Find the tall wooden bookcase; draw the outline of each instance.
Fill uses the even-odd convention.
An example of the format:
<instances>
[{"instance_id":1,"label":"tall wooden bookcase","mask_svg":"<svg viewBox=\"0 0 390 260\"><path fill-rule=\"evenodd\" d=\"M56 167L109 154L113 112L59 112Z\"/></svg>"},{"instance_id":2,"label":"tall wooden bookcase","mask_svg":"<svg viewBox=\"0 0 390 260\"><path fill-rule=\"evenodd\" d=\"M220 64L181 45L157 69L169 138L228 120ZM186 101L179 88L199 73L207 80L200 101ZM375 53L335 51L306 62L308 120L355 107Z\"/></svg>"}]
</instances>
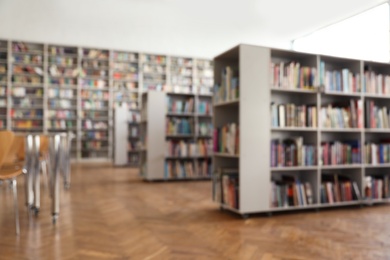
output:
<instances>
[{"instance_id":1,"label":"tall wooden bookcase","mask_svg":"<svg viewBox=\"0 0 390 260\"><path fill-rule=\"evenodd\" d=\"M223 208L245 216L254 213L281 211L389 202L389 181L390 167L388 142L390 135L389 115L390 103L390 64L373 62L290 51L250 45L239 45L214 58L214 77L216 85L221 85L224 71L228 67L238 71L239 85L239 97L234 99L220 99L214 97L218 102L214 102L214 126L217 130L227 124L235 123L239 128L239 150L237 154L218 151L213 154L214 176L214 200ZM282 164L275 157L289 161L273 150L276 141L296 138L300 137L306 147L302 163ZM278 190L283 202L275 205L275 194L280 178L291 178L297 181L292 185L308 184L311 188L294 191L298 199L298 204L288 204L287 199L289 195ZM275 113L279 113L280 108L286 108L287 104L311 109L310 119L306 113L306 125L299 125L298 119L291 120L284 114L282 123L275 125ZM221 173L225 170L238 172L238 180L232 196L236 195L236 207L225 202L223 180ZM298 73L305 75L307 69L310 73L307 81L298 88L292 74L284 81L276 82L275 78L290 72L299 70L291 69L298 64L302 70ZM335 183L329 185L329 179L336 179ZM326 150L328 143L334 150ZM273 112L272 106L279 108Z\"/></svg>"}]
</instances>

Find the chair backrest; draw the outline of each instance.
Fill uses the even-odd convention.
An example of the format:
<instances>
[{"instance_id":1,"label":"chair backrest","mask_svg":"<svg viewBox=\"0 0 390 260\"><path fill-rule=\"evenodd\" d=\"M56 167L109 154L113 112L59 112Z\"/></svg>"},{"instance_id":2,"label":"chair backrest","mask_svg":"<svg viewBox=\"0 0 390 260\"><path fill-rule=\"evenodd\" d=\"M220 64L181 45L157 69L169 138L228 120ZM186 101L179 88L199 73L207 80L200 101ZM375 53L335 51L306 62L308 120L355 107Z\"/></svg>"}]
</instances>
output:
<instances>
[{"instance_id":1,"label":"chair backrest","mask_svg":"<svg viewBox=\"0 0 390 260\"><path fill-rule=\"evenodd\" d=\"M0 131L0 167L2 166L5 159L8 154L13 142L14 138L14 133L10 131Z\"/></svg>"},{"instance_id":2,"label":"chair backrest","mask_svg":"<svg viewBox=\"0 0 390 260\"><path fill-rule=\"evenodd\" d=\"M24 160L24 152L25 154L24 146L25 138L26 137L22 136L15 135L11 146L8 153L5 157L3 164L10 164Z\"/></svg>"},{"instance_id":3,"label":"chair backrest","mask_svg":"<svg viewBox=\"0 0 390 260\"><path fill-rule=\"evenodd\" d=\"M47 155L49 152L49 137L45 135L41 135L40 138L40 155L43 156Z\"/></svg>"}]
</instances>

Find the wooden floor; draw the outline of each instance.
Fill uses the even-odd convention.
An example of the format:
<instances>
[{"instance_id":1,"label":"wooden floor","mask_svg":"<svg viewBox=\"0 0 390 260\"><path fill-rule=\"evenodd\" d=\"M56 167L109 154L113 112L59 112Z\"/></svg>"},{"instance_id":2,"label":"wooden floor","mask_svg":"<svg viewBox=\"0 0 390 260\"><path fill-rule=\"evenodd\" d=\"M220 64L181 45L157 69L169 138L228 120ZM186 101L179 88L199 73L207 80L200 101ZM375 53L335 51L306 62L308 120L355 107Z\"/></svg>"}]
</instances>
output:
<instances>
[{"instance_id":1,"label":"wooden floor","mask_svg":"<svg viewBox=\"0 0 390 260\"><path fill-rule=\"evenodd\" d=\"M13 211L9 187L3 184L0 188L0 259L159 259L361 259L390 259L390 206L381 206L314 211L266 216L253 216L246 220L225 212L221 212L210 200L211 187L209 182L146 183L139 179L135 170L98 165L73 166L72 185L69 191L62 191L61 214L58 222L54 227L51 222L49 198L45 190L42 195L42 208L39 217L29 218L24 206L24 192L21 178L19 186L19 202L21 214L21 234L18 238L14 233Z\"/></svg>"}]
</instances>

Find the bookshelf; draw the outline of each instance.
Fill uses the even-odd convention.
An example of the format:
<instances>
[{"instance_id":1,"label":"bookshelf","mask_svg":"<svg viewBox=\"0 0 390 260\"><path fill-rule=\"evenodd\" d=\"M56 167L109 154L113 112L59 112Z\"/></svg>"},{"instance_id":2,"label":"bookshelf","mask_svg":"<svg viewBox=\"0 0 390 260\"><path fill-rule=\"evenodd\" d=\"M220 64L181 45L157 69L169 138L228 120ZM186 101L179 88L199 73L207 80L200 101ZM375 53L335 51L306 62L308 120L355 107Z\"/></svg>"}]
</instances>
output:
<instances>
[{"instance_id":1,"label":"bookshelf","mask_svg":"<svg viewBox=\"0 0 390 260\"><path fill-rule=\"evenodd\" d=\"M8 59L8 42L6 41L0 41L0 129L5 129L7 128L8 100L9 79L8 74L9 76L9 69L8 71L9 66Z\"/></svg>"},{"instance_id":2,"label":"bookshelf","mask_svg":"<svg viewBox=\"0 0 390 260\"><path fill-rule=\"evenodd\" d=\"M196 84L195 75L199 74L201 79L205 74L197 71L210 70L210 61L193 59L135 52L123 50L111 50L88 47L7 40L0 40L0 129L7 129L19 132L28 132L45 133L65 131L73 131L77 136L72 142L72 157L80 161L90 160L109 161L113 159L115 146L114 137L114 106L126 103L130 111L137 112L141 106L141 93L146 90L152 89L168 91L173 89L171 82L176 76L180 92L191 90L188 94L195 93L200 85L209 87L204 94L206 99L210 97L212 84ZM181 86L186 80L193 85ZM169 67L171 63L175 64L174 68ZM137 126L134 122L132 127Z\"/></svg>"},{"instance_id":3,"label":"bookshelf","mask_svg":"<svg viewBox=\"0 0 390 260\"><path fill-rule=\"evenodd\" d=\"M11 129L15 131L29 131L44 132L44 70L44 45L35 43L17 42L11 42L12 63L11 78L11 108L10 112L11 116Z\"/></svg>"},{"instance_id":4,"label":"bookshelf","mask_svg":"<svg viewBox=\"0 0 390 260\"><path fill-rule=\"evenodd\" d=\"M139 149L140 145L140 111L135 109L129 108L126 102L120 105L115 103L115 113L114 117L115 121L114 140L114 166L122 166L139 167L139 161L140 153ZM128 142L124 142L125 139Z\"/></svg>"},{"instance_id":5,"label":"bookshelf","mask_svg":"<svg viewBox=\"0 0 390 260\"><path fill-rule=\"evenodd\" d=\"M156 91L148 91L142 95L142 103L140 129L140 166L141 176L146 180L152 181L163 180L192 180L209 179L211 175L212 120L212 102L211 97L201 97L197 94L182 93L168 93Z\"/></svg>"},{"instance_id":6,"label":"bookshelf","mask_svg":"<svg viewBox=\"0 0 390 260\"><path fill-rule=\"evenodd\" d=\"M110 70L109 63L109 50L105 50L92 48L81 48L81 77L80 81L81 85L81 141L81 158L110 158L110 126L109 122L111 117L109 99L110 101L110 81L109 74Z\"/></svg>"},{"instance_id":7,"label":"bookshelf","mask_svg":"<svg viewBox=\"0 0 390 260\"><path fill-rule=\"evenodd\" d=\"M240 45L221 54L214 59L214 77L216 85L213 103L214 115L213 197L223 210L229 210L245 217L252 213L283 211L327 207L380 203L389 201L390 148L389 110L390 64L379 63L290 51L247 45Z\"/></svg>"}]
</instances>

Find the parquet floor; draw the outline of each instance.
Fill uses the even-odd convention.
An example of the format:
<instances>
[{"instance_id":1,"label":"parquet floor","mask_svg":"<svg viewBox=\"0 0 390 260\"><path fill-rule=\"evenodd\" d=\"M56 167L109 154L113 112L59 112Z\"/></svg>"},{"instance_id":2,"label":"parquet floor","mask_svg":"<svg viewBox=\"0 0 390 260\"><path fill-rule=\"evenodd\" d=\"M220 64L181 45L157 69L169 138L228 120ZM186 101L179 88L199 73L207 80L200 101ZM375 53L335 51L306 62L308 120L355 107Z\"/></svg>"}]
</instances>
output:
<instances>
[{"instance_id":1,"label":"parquet floor","mask_svg":"<svg viewBox=\"0 0 390 260\"><path fill-rule=\"evenodd\" d=\"M210 200L210 182L145 183L138 178L136 170L98 165L73 166L72 185L70 191L62 191L61 213L57 226L52 226L47 192L43 191L42 208L39 216L29 219L24 206L24 191L20 179L19 190L19 201L21 212L21 234L18 238L14 233L14 228L11 192L6 185L0 186L0 259L143 259L147 260L176 259L323 259L390 259L390 205L332 210L310 211L290 214L278 214L271 217L263 216L253 216L246 220L225 212L220 212Z\"/></svg>"}]
</instances>

